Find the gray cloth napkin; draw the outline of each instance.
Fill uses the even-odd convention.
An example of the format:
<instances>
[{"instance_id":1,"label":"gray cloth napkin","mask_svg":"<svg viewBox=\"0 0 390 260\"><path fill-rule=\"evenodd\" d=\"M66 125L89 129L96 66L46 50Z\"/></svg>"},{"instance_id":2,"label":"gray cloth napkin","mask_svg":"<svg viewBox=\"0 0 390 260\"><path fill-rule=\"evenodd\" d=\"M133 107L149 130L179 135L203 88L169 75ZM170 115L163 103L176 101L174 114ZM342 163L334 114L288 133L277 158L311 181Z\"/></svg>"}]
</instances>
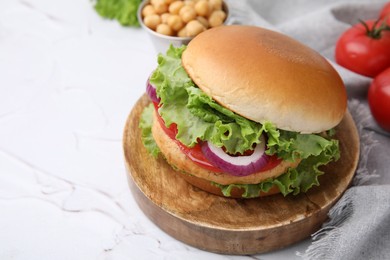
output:
<instances>
[{"instance_id":1,"label":"gray cloth napkin","mask_svg":"<svg viewBox=\"0 0 390 260\"><path fill-rule=\"evenodd\" d=\"M329 212L329 219L318 232L312 235L312 243L305 252L296 253L304 259L390 259L390 135L379 128L371 115L367 102L367 92L371 79L352 72L336 64L334 60L334 52L337 39L345 30L360 19L376 19L382 6L387 2L383 0L357 0L353 1L343 0L319 0L315 1L305 0L286 1L278 0L273 1L259 0L229 0L231 24L243 24L260 26L282 32L313 48L329 60L340 74L346 86L349 100L348 106L359 130L361 145L361 152L359 164L352 186Z\"/></svg>"},{"instance_id":2,"label":"gray cloth napkin","mask_svg":"<svg viewBox=\"0 0 390 260\"><path fill-rule=\"evenodd\" d=\"M330 221L325 224L323 228L312 236L314 241L309 247L309 249L301 256L305 259L341 259L345 260L366 259L389 259L390 255L390 200L389 185L380 185L375 186L365 186L353 187L346 191L344 195L332 209L329 213Z\"/></svg>"}]
</instances>

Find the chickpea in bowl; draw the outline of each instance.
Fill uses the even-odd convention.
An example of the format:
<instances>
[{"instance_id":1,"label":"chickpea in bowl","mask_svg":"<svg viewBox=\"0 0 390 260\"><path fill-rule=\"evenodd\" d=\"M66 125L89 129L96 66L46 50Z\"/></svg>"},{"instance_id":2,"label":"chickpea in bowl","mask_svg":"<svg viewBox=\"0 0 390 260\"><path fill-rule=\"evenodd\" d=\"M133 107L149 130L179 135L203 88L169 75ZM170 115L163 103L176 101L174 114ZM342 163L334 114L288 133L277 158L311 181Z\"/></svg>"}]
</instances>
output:
<instances>
[{"instance_id":1,"label":"chickpea in bowl","mask_svg":"<svg viewBox=\"0 0 390 260\"><path fill-rule=\"evenodd\" d=\"M224 1L220 0L148 0L142 2L138 10L138 18L142 27L146 29L152 39L152 41L158 52L165 52L171 43L176 47L187 43L194 37L200 33L210 28L222 25L227 23L229 13L227 5Z\"/></svg>"}]
</instances>

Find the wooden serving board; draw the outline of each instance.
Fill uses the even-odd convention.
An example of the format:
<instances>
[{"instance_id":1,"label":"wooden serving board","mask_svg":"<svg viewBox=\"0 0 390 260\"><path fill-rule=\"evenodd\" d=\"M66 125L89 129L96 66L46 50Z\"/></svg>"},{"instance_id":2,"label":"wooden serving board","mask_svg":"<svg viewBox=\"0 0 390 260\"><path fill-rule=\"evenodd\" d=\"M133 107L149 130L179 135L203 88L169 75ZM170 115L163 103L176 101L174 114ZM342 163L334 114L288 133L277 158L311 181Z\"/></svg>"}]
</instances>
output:
<instances>
[{"instance_id":1,"label":"wooden serving board","mask_svg":"<svg viewBox=\"0 0 390 260\"><path fill-rule=\"evenodd\" d=\"M327 219L327 214L330 208L340 197L350 184L357 166L359 154L359 137L351 116L348 112L341 123L337 128L337 136L340 140L341 156L340 160L324 168L326 173L320 177L320 186L312 188L305 194L283 196L279 194L255 199L236 199L226 198L210 194L198 189L184 181L160 156L156 159L149 155L143 146L140 138L139 119L142 110L149 102L147 97L143 96L137 103L129 116L125 127L123 140L125 161L128 171L129 184L133 194L139 206L152 221L164 231L176 239L200 249L225 254L254 254L278 249L302 240L320 228L321 224Z\"/></svg>"}]
</instances>

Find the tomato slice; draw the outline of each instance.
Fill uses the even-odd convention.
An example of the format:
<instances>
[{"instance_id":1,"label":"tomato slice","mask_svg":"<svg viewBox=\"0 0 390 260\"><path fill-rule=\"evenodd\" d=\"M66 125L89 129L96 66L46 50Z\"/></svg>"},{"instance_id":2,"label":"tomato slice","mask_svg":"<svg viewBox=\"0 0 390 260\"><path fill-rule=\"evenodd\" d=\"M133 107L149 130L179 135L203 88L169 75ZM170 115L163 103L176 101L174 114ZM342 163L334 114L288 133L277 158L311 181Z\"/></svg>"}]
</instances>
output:
<instances>
[{"instance_id":1,"label":"tomato slice","mask_svg":"<svg viewBox=\"0 0 390 260\"><path fill-rule=\"evenodd\" d=\"M172 123L169 127L166 127L164 122L158 112L157 117L160 124L165 133L177 144L183 153L195 163L204 168L211 171L220 173L222 170L210 163L204 155L202 151L199 142L193 147L188 147L184 145L179 141L175 138L178 132L176 123ZM268 161L266 165L259 172L267 171L272 169L281 163L282 159L277 158L277 155L267 156ZM155 109L158 110L158 104L154 102Z\"/></svg>"},{"instance_id":2,"label":"tomato slice","mask_svg":"<svg viewBox=\"0 0 390 260\"><path fill-rule=\"evenodd\" d=\"M165 133L176 143L183 153L195 163L208 170L215 172L222 172L221 170L210 163L205 157L201 150L201 148L199 144L197 144L193 147L188 147L184 145L176 139L176 136L178 132L176 123L172 123L169 127L169 128L166 127L164 122L160 115L157 113L157 117L160 124ZM158 109L158 104L154 103L156 110Z\"/></svg>"}]
</instances>

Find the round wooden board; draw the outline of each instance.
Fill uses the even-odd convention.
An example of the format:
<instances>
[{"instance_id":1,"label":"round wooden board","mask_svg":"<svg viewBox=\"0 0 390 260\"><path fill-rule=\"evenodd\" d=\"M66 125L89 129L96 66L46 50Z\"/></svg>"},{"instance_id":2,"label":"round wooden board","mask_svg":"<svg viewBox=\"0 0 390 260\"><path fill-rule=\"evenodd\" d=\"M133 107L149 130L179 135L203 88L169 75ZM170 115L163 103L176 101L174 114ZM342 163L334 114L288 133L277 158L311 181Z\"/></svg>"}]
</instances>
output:
<instances>
[{"instance_id":1,"label":"round wooden board","mask_svg":"<svg viewBox=\"0 0 390 260\"><path fill-rule=\"evenodd\" d=\"M147 97L143 96L137 103L128 118L125 128L123 142L125 159L128 172L129 185L138 204L145 214L157 225L168 234L181 241L200 249L223 254L254 254L278 249L302 240L320 228L321 224L326 220L329 209L340 197L350 184L357 166L359 154L359 137L351 115L347 113L341 124L337 127L337 138L340 139L341 159L324 168L325 174L320 177L320 186L312 188L305 194L283 196L279 194L255 199L234 199L221 197L207 193L189 184L180 177L180 173L175 172L160 155L158 160L149 155L141 142L139 124L139 118L143 109L149 102Z\"/></svg>"}]
</instances>

